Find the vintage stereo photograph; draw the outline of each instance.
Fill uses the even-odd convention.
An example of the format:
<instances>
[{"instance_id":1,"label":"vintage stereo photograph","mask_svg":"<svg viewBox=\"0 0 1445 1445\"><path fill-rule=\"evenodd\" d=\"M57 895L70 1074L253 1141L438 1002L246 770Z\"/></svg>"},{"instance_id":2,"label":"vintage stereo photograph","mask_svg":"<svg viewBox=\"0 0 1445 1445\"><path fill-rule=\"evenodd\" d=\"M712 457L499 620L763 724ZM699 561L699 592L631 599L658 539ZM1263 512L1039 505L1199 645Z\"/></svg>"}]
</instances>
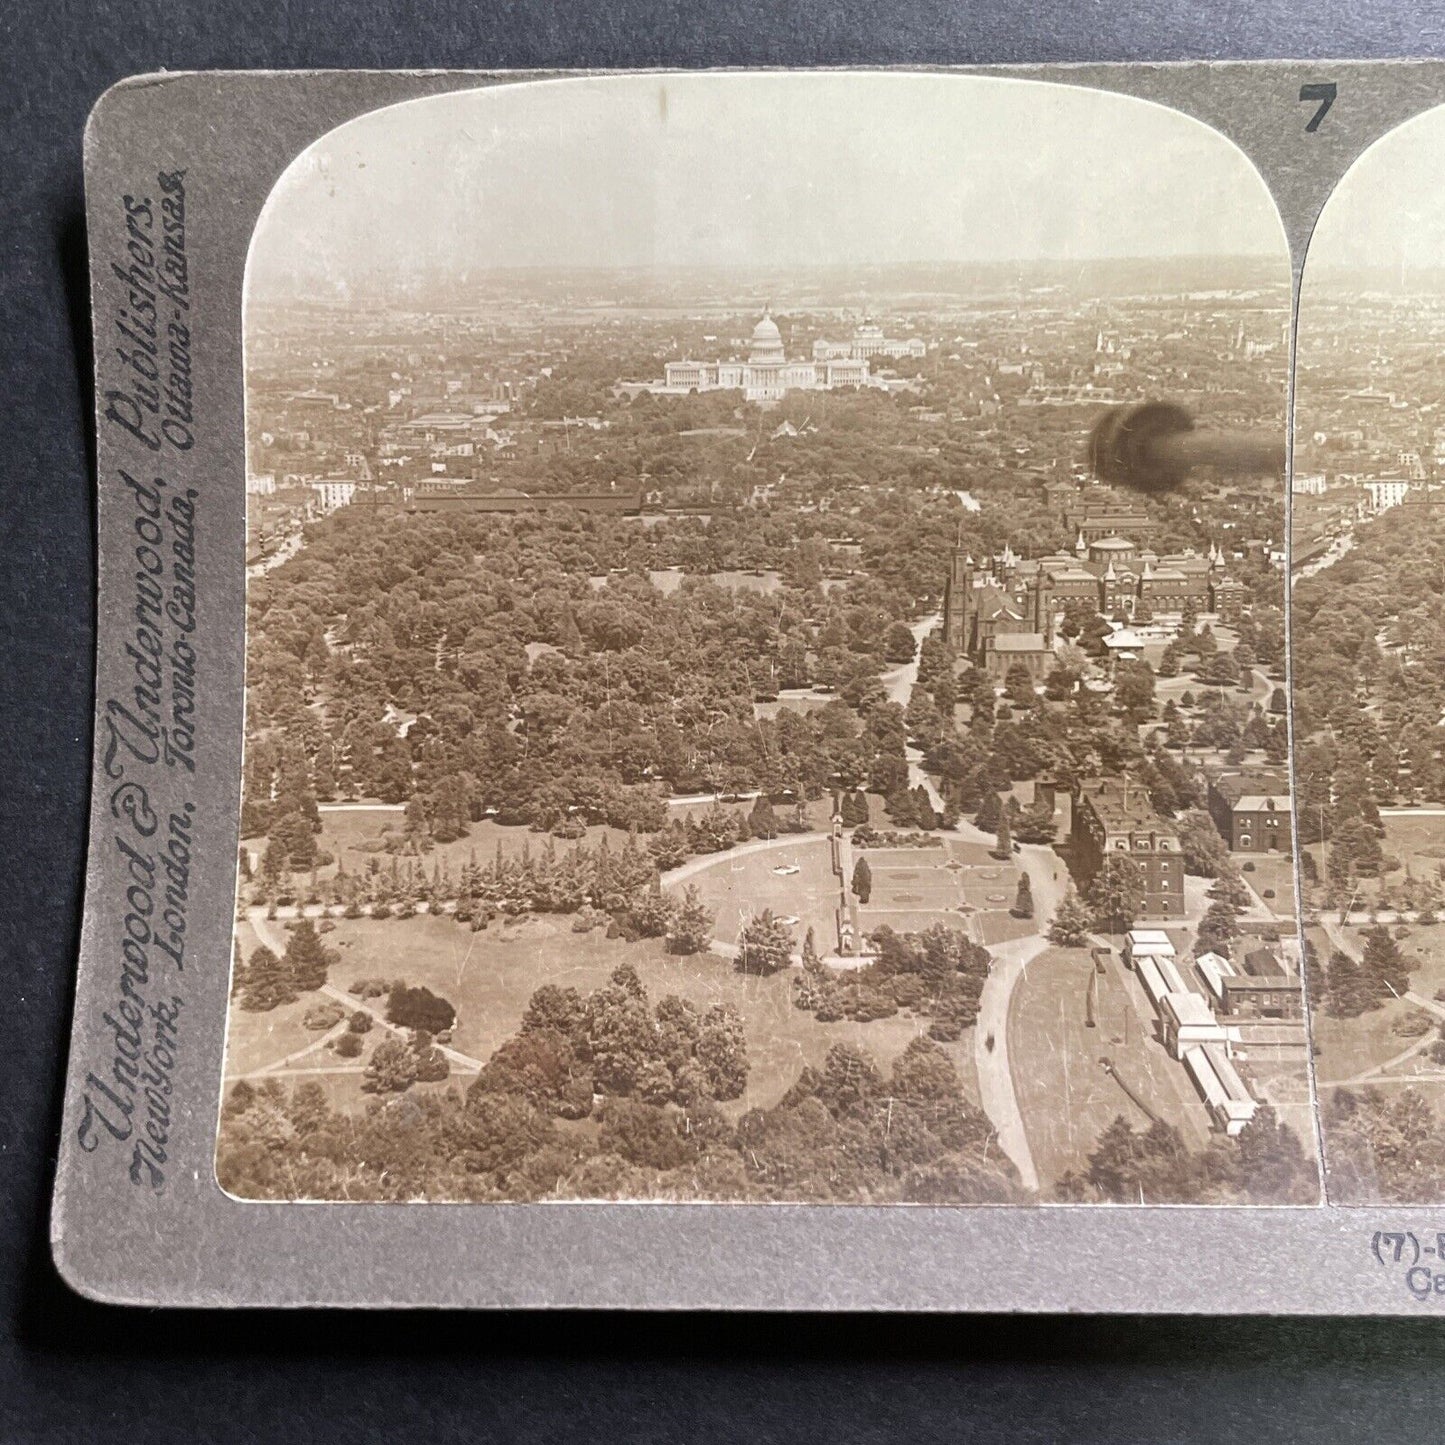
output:
<instances>
[{"instance_id":1,"label":"vintage stereo photograph","mask_svg":"<svg viewBox=\"0 0 1445 1445\"><path fill-rule=\"evenodd\" d=\"M1309 62L964 70L150 75L100 99L86 147L98 442L100 584L94 791L85 924L53 1230L58 1268L88 1295L140 1304L1422 1313L1445 1307L1445 66Z\"/></svg>"}]
</instances>

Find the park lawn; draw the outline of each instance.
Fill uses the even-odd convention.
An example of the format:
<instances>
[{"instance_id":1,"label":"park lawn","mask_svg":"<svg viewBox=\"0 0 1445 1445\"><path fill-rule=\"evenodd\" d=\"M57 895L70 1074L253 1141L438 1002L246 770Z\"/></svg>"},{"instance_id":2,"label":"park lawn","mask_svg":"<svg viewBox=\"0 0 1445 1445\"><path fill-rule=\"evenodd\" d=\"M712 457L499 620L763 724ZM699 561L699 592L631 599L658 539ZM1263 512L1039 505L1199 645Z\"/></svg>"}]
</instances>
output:
<instances>
[{"instance_id":1,"label":"park lawn","mask_svg":"<svg viewBox=\"0 0 1445 1445\"><path fill-rule=\"evenodd\" d=\"M238 1001L232 1002L227 1031L224 1071L228 1078L242 1076L289 1058L316 1043L328 1031L308 1029L303 1024L304 1015L311 1008L330 1001L320 993L307 993L293 1003L262 1012L250 1012L241 1008ZM322 1049L308 1055L300 1063L323 1064L334 1059L329 1051Z\"/></svg>"},{"instance_id":2,"label":"park lawn","mask_svg":"<svg viewBox=\"0 0 1445 1445\"><path fill-rule=\"evenodd\" d=\"M840 882L832 870L830 845L825 838L795 843L784 837L775 846L744 851L740 849L713 855L700 864L696 859L669 878L668 891L679 895L687 885L695 886L703 903L715 916L715 937L733 944L747 919L769 908L776 917L794 917L799 921L791 926L796 950L800 950L809 927L813 929L817 951L824 956L835 951L838 944L835 911L841 899ZM776 868L797 867L797 873L778 874Z\"/></svg>"},{"instance_id":3,"label":"park lawn","mask_svg":"<svg viewBox=\"0 0 1445 1445\"><path fill-rule=\"evenodd\" d=\"M1248 885L1261 896L1261 902L1279 918L1292 918L1294 914L1294 867L1291 854L1251 855L1244 859L1236 858L1237 862L1253 863L1254 867L1243 874ZM1271 899L1263 898L1264 890L1273 890L1276 896Z\"/></svg>"},{"instance_id":4,"label":"park lawn","mask_svg":"<svg viewBox=\"0 0 1445 1445\"><path fill-rule=\"evenodd\" d=\"M328 1050L318 1054L319 1068L314 1072L282 1072L254 1077L249 1081L258 1088L273 1078L290 1094L301 1084L315 1083L320 1085L331 1108L340 1112L360 1114L372 1103L384 1097L365 1092L362 1087L365 1063L370 1058L370 1041L366 1050L357 1060L339 1061ZM476 1075L455 1068L448 1079L434 1083L414 1083L407 1092L407 1097L414 1098L433 1093L444 1093L449 1087L464 1089ZM378 1037L374 1032L368 1039Z\"/></svg>"},{"instance_id":5,"label":"park lawn","mask_svg":"<svg viewBox=\"0 0 1445 1445\"><path fill-rule=\"evenodd\" d=\"M899 934L916 934L940 924L973 937L975 933L974 915L957 910L877 907L871 904L858 910L860 930L865 934L870 934L886 926Z\"/></svg>"},{"instance_id":6,"label":"park lawn","mask_svg":"<svg viewBox=\"0 0 1445 1445\"><path fill-rule=\"evenodd\" d=\"M1336 1018L1316 1009L1312 1021L1312 1032L1316 1053L1316 1077L1321 1087L1342 1083L1359 1074L1378 1067L1407 1049L1415 1041L1394 1031L1394 1025L1417 1007L1406 1000L1391 1000L1379 1008L1353 1018Z\"/></svg>"},{"instance_id":7,"label":"park lawn","mask_svg":"<svg viewBox=\"0 0 1445 1445\"><path fill-rule=\"evenodd\" d=\"M1332 1017L1318 1006L1318 995L1310 1024L1316 1051L1316 1077L1323 1083L1339 1082L1378 1066L1404 1051L1414 1040L1393 1030L1397 1021L1419 1007L1408 1000L1389 1000L1380 1007L1353 1018ZM1430 1000L1445 984L1445 925L1406 925L1406 935L1397 942L1406 959L1416 965L1410 973L1410 991ZM1329 940L1312 931L1312 941L1323 956L1328 957ZM1354 927L1348 931L1358 947L1363 948L1366 929Z\"/></svg>"},{"instance_id":8,"label":"park lawn","mask_svg":"<svg viewBox=\"0 0 1445 1445\"><path fill-rule=\"evenodd\" d=\"M668 992L678 994L702 1010L715 1003L732 1004L743 1018L750 1063L749 1085L742 1097L724 1107L733 1118L752 1107L770 1108L792 1086L805 1063L820 1067L833 1043L846 1042L870 1052L884 1071L915 1036L926 1031L929 1020L900 1016L861 1024L846 1020L824 1025L793 1005L792 969L764 978L739 974L731 961L711 952L683 958L667 954L659 941L608 940L601 930L573 934L568 917L524 915L524 920L474 933L446 919L420 915L408 920L348 920L340 922L331 942L344 941L343 961L332 968L332 982L343 988L364 976L402 977L412 984L421 983L450 999L459 1012L451 1046L484 1062L518 1028L531 994L545 982L574 987L584 994L607 983L611 972L625 961L635 968L654 1003Z\"/></svg>"},{"instance_id":9,"label":"park lawn","mask_svg":"<svg viewBox=\"0 0 1445 1445\"><path fill-rule=\"evenodd\" d=\"M314 1044L327 1031L306 1029L302 1019L309 1008L329 1001L321 993L308 993L291 1004L260 1012L243 1011L237 998L230 1001L223 1072L229 1078L247 1074L286 1058ZM249 922L243 919L236 924L236 940L244 958L249 958L260 942ZM319 1051L302 1062L321 1063L330 1058L329 1052Z\"/></svg>"},{"instance_id":10,"label":"park lawn","mask_svg":"<svg viewBox=\"0 0 1445 1445\"><path fill-rule=\"evenodd\" d=\"M1055 1182L1070 1169L1083 1171L1101 1133L1120 1114L1140 1130L1151 1122L1099 1063L1107 1056L1133 1089L1161 1117L1178 1128L1192 1147L1199 1147L1209 1136L1208 1117L1181 1064L1170 1057L1144 1019L1150 1010L1138 983L1115 957L1099 977L1094 1029L1086 1025L1086 998L1092 961L1088 950L1049 948L1027 964L1010 1008L1008 1046L1014 1084L1034 1160L1044 1186Z\"/></svg>"},{"instance_id":11,"label":"park lawn","mask_svg":"<svg viewBox=\"0 0 1445 1445\"><path fill-rule=\"evenodd\" d=\"M390 854L383 846L386 834L400 835L405 828L404 815L398 810L379 806L321 811L322 829L317 846L340 860L349 873L368 871L372 860L388 870L396 856L403 871L409 862L424 869L428 877L441 861L453 877L474 857L483 866L495 857L499 844L504 857L515 858L528 848L535 857L551 842L560 855L580 841L593 848L604 835L614 849L622 847L629 837L626 830L598 825L588 827L581 839L552 839L523 825L501 825L490 819L470 823L467 836L444 844L436 844L424 854ZM829 831L833 808L830 797L805 803L805 820L809 831ZM668 818L681 820L706 813L714 804L710 800L668 808ZM722 804L727 810L747 815L755 803L751 799ZM779 820L791 814L790 804L774 804ZM265 839L244 840L258 856ZM873 814L882 817L881 799L871 799ZM328 877L336 870L331 865L318 871Z\"/></svg>"},{"instance_id":12,"label":"park lawn","mask_svg":"<svg viewBox=\"0 0 1445 1445\"><path fill-rule=\"evenodd\" d=\"M1399 859L1418 877L1436 876L1445 858L1445 816L1408 816L1390 815L1382 818L1385 828L1384 850Z\"/></svg>"},{"instance_id":13,"label":"park lawn","mask_svg":"<svg viewBox=\"0 0 1445 1445\"><path fill-rule=\"evenodd\" d=\"M1436 991L1445 986L1445 924L1426 925L1408 924L1408 936L1396 940L1407 960L1417 965L1412 970L1410 977L1411 990L1427 998L1434 998Z\"/></svg>"},{"instance_id":14,"label":"park lawn","mask_svg":"<svg viewBox=\"0 0 1445 1445\"><path fill-rule=\"evenodd\" d=\"M993 858L989 845L963 838L944 834L944 843L951 858L961 863L986 869L1003 866L999 860Z\"/></svg>"},{"instance_id":15,"label":"park lawn","mask_svg":"<svg viewBox=\"0 0 1445 1445\"><path fill-rule=\"evenodd\" d=\"M524 826L503 826L489 819L470 824L468 836L443 844L436 844L426 854L388 854L381 841L385 833L404 830L404 817L401 812L378 809L321 812L323 828L317 846L339 859L348 873L366 873L374 859L380 868L390 871L394 859L403 873L410 864L423 870L428 879L440 862L454 880L473 856L483 867L495 858L499 844L505 858L519 857L525 849L538 857L549 843L549 837ZM599 826L587 828L585 836L579 840L551 839L560 856L579 841L593 848L605 834L612 848L622 848L628 837L626 830ZM336 869L329 867L319 871L329 877Z\"/></svg>"},{"instance_id":16,"label":"park lawn","mask_svg":"<svg viewBox=\"0 0 1445 1445\"><path fill-rule=\"evenodd\" d=\"M1047 924L1047 920L1017 918L1007 911L989 911L975 915L980 941L986 946L992 946L1006 941L1038 935Z\"/></svg>"}]
</instances>

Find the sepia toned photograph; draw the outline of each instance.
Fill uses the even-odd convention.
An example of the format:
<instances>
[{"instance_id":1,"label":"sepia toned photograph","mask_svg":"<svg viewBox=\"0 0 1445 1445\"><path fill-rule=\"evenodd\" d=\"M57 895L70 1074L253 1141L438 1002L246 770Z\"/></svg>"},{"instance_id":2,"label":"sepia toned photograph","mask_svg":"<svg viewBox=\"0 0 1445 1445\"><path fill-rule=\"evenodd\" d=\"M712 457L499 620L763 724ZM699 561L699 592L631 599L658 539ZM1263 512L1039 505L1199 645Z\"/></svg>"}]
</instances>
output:
<instances>
[{"instance_id":1,"label":"sepia toned photograph","mask_svg":"<svg viewBox=\"0 0 1445 1445\"><path fill-rule=\"evenodd\" d=\"M1332 1203L1435 1203L1445 1198L1445 806L1442 579L1445 575L1445 398L1445 206L1441 190L1445 110L1434 109L1388 134L1357 160L1335 189L1310 242L1300 302L1293 516L1293 674L1301 865L1326 1179Z\"/></svg>"},{"instance_id":2,"label":"sepia toned photograph","mask_svg":"<svg viewBox=\"0 0 1445 1445\"><path fill-rule=\"evenodd\" d=\"M570 1200L946 1204L1316 1204L1321 1196L1304 973L1323 1006L1315 1067L1360 1181L1370 1129L1421 1127L1444 1007L1429 975L1440 867L1429 863L1435 740L1428 529L1431 496L1429 270L1324 296L1310 270L1294 504L1296 733L1315 761L1298 812L1314 964L1300 957L1286 682L1286 442L1292 274L1279 212L1251 162L1224 136L1170 108L1082 87L971 76L705 73L582 78L462 91L376 110L319 139L280 176L252 236L244 297L247 530L245 741L233 959L216 1167L222 1189L241 1200L524 1203Z\"/></svg>"}]
</instances>

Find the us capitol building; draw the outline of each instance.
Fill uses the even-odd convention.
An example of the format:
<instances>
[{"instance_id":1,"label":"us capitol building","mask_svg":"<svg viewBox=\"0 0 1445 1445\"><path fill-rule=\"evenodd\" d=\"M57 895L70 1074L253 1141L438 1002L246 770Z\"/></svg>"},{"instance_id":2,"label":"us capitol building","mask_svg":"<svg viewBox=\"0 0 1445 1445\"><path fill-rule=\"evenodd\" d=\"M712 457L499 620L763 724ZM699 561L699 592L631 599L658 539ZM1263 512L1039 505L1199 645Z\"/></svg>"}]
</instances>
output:
<instances>
[{"instance_id":1,"label":"us capitol building","mask_svg":"<svg viewBox=\"0 0 1445 1445\"><path fill-rule=\"evenodd\" d=\"M896 378L881 378L871 374L869 357L876 355L920 357L926 353L922 340L893 341L883 337L880 329L865 322L851 343L816 342L813 360L788 360L780 332L768 308L753 330L746 360L704 361L684 360L666 363L662 381L620 383L620 390L633 394L644 391L656 395L678 395L719 390L740 390L748 402L780 401L788 391L871 387L886 390L900 389L907 384Z\"/></svg>"}]
</instances>

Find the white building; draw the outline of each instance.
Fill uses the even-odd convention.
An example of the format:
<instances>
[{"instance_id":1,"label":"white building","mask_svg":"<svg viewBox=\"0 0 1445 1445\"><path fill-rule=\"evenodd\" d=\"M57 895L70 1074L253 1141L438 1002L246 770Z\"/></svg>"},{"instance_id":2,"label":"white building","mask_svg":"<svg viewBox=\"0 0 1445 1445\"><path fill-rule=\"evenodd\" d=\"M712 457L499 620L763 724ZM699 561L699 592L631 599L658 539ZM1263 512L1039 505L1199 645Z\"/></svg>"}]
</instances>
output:
<instances>
[{"instance_id":1,"label":"white building","mask_svg":"<svg viewBox=\"0 0 1445 1445\"><path fill-rule=\"evenodd\" d=\"M326 479L308 484L317 494L320 509L324 513L329 513L352 502L358 484L353 480Z\"/></svg>"},{"instance_id":2,"label":"white building","mask_svg":"<svg viewBox=\"0 0 1445 1445\"><path fill-rule=\"evenodd\" d=\"M835 342L824 339L816 340L813 345L814 361L825 361L846 358L866 360L876 356L884 356L895 359L906 358L922 359L926 354L926 346L921 338L888 338L880 327L866 317L847 342Z\"/></svg>"},{"instance_id":3,"label":"white building","mask_svg":"<svg viewBox=\"0 0 1445 1445\"><path fill-rule=\"evenodd\" d=\"M1377 513L1401 504L1405 501L1411 487L1411 482L1403 477L1365 482L1365 490L1370 494L1372 510Z\"/></svg>"},{"instance_id":4,"label":"white building","mask_svg":"<svg viewBox=\"0 0 1445 1445\"><path fill-rule=\"evenodd\" d=\"M629 392L644 391L659 395L681 395L719 390L741 390L748 401L775 402L793 390L829 390L841 388L883 387L883 382L871 376L868 360L851 356L824 360L790 360L786 357L781 335L768 309L753 330L747 360L705 361L682 360L665 364L663 380L645 383L621 383L620 389Z\"/></svg>"},{"instance_id":5,"label":"white building","mask_svg":"<svg viewBox=\"0 0 1445 1445\"><path fill-rule=\"evenodd\" d=\"M1295 474L1292 479L1291 489L1295 494L1316 496L1323 495L1327 489L1327 480L1324 474L1311 474L1307 475Z\"/></svg>"}]
</instances>

